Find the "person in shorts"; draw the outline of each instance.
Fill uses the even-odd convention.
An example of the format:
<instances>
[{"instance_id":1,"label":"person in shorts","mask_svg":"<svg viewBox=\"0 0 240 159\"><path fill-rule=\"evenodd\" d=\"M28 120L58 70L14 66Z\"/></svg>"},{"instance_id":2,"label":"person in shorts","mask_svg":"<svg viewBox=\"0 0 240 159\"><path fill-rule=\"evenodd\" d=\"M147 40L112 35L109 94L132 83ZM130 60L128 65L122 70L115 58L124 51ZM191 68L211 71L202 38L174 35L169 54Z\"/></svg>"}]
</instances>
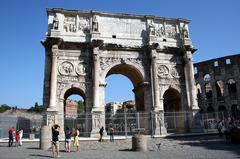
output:
<instances>
[{"instance_id":1,"label":"person in shorts","mask_svg":"<svg viewBox=\"0 0 240 159\"><path fill-rule=\"evenodd\" d=\"M59 132L60 126L56 124L52 127L52 151L54 159L56 157L60 157L59 154Z\"/></svg>"},{"instance_id":2,"label":"person in shorts","mask_svg":"<svg viewBox=\"0 0 240 159\"><path fill-rule=\"evenodd\" d=\"M68 127L67 127L65 131L65 148L66 152L70 152L71 144L71 139L72 133Z\"/></svg>"}]
</instances>

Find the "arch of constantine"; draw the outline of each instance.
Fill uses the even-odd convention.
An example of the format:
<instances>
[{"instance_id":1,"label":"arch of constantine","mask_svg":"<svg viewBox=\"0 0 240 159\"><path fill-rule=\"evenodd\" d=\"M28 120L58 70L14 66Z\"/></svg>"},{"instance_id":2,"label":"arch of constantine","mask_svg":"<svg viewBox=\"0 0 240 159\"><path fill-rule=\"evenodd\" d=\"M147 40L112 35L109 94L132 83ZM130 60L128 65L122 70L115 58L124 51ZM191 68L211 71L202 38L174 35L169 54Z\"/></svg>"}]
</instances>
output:
<instances>
[{"instance_id":1,"label":"arch of constantine","mask_svg":"<svg viewBox=\"0 0 240 159\"><path fill-rule=\"evenodd\" d=\"M84 98L85 111L91 113L91 121L87 120L89 135L94 136L98 135L99 128L105 125L104 115L105 107L105 87L106 85L105 78L113 74L120 74L126 76L132 83L134 87L133 91L135 96L136 110L143 112L154 112L154 134L157 135L166 133L166 129L164 123L164 112L173 111L198 111L192 59L192 55L196 49L193 46L190 38L188 25L190 21L185 19L177 19L152 16L145 16L126 14L107 13L95 11L88 11L57 9L47 9L48 19L48 30L45 40L41 42L45 48L45 70L43 103L46 108L46 112L45 125L59 124L64 129L64 110L66 99L73 94L77 94ZM184 119L183 123L178 123L182 127L191 128L191 119ZM148 119L142 127L149 127Z\"/></svg>"}]
</instances>

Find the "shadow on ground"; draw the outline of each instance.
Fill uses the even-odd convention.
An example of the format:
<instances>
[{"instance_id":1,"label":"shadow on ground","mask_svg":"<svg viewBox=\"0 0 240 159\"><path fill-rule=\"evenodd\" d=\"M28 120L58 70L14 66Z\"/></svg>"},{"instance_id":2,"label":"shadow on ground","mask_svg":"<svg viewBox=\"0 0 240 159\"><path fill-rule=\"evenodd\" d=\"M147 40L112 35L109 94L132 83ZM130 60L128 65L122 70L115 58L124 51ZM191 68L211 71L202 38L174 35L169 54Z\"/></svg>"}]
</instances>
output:
<instances>
[{"instance_id":1,"label":"shadow on ground","mask_svg":"<svg viewBox=\"0 0 240 159\"><path fill-rule=\"evenodd\" d=\"M175 140L184 141L183 143L179 143L179 145L184 145L202 147L211 150L220 150L229 151L234 153L238 155L240 155L240 144L234 144L226 142L225 136L220 137L217 135L206 135L202 136L180 137L171 137L167 139L171 140Z\"/></svg>"},{"instance_id":2,"label":"shadow on ground","mask_svg":"<svg viewBox=\"0 0 240 159\"><path fill-rule=\"evenodd\" d=\"M29 156L40 157L47 158L45 157L49 158L52 158L52 156L47 155L35 154L29 154Z\"/></svg>"}]
</instances>

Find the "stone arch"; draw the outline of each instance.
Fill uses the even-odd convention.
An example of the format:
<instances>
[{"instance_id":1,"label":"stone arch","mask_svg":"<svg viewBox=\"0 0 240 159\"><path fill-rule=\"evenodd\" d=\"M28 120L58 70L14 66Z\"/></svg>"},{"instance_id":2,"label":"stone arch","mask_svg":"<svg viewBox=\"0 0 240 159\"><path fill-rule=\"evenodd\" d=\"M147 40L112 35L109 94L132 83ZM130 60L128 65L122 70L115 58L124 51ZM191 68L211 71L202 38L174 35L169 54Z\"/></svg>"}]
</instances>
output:
<instances>
[{"instance_id":1,"label":"stone arch","mask_svg":"<svg viewBox=\"0 0 240 159\"><path fill-rule=\"evenodd\" d=\"M214 108L212 106L208 106L207 109L208 114L209 113L213 113L214 112Z\"/></svg>"},{"instance_id":2,"label":"stone arch","mask_svg":"<svg viewBox=\"0 0 240 159\"><path fill-rule=\"evenodd\" d=\"M232 112L233 111L237 111L238 109L238 108L237 104L233 104L231 107Z\"/></svg>"},{"instance_id":3,"label":"stone arch","mask_svg":"<svg viewBox=\"0 0 240 159\"><path fill-rule=\"evenodd\" d=\"M134 88L133 91L135 95L135 99L136 109L140 111L144 111L146 110L145 99L145 95L144 80L142 72L136 67L135 66L124 63L120 63L122 64L113 65L107 69L104 74L104 79L109 76L113 74L120 74L128 78L132 83ZM108 72L106 72L107 71L108 69Z\"/></svg>"},{"instance_id":4,"label":"stone arch","mask_svg":"<svg viewBox=\"0 0 240 159\"><path fill-rule=\"evenodd\" d=\"M83 98L84 110L86 113L86 103L85 105L86 101L86 97L85 94L81 88L77 87L73 87L69 88L69 89L65 91L64 96L64 101L63 99L64 104L63 102L64 106L64 110L66 105L66 100L67 100L69 96L74 95L78 95L82 97Z\"/></svg>"},{"instance_id":5,"label":"stone arch","mask_svg":"<svg viewBox=\"0 0 240 159\"><path fill-rule=\"evenodd\" d=\"M206 73L203 77L204 81L211 81L211 75L208 73Z\"/></svg>"},{"instance_id":6,"label":"stone arch","mask_svg":"<svg viewBox=\"0 0 240 159\"><path fill-rule=\"evenodd\" d=\"M216 81L215 83L217 96L220 97L222 97L224 94L224 85L222 81L220 80Z\"/></svg>"},{"instance_id":7,"label":"stone arch","mask_svg":"<svg viewBox=\"0 0 240 159\"><path fill-rule=\"evenodd\" d=\"M231 78L231 80L230 78L227 82L228 90L230 98L236 98L237 94L236 80L235 82L235 80Z\"/></svg>"},{"instance_id":8,"label":"stone arch","mask_svg":"<svg viewBox=\"0 0 240 159\"><path fill-rule=\"evenodd\" d=\"M238 119L240 114L240 111L237 104L233 104L231 107L231 114L233 118Z\"/></svg>"},{"instance_id":9,"label":"stone arch","mask_svg":"<svg viewBox=\"0 0 240 159\"><path fill-rule=\"evenodd\" d=\"M212 87L210 82L209 82L205 84L205 89L206 97L207 99L211 99L213 95L212 92Z\"/></svg>"},{"instance_id":10,"label":"stone arch","mask_svg":"<svg viewBox=\"0 0 240 159\"><path fill-rule=\"evenodd\" d=\"M73 93L74 91L76 95L77 94L83 97L83 95L85 99L86 96L85 87L84 87L81 85L77 83L75 84L69 84L62 89L60 93L59 99L62 100L64 100L67 92L69 93L70 91L68 90L74 90ZM81 92L82 93L77 93L77 92Z\"/></svg>"},{"instance_id":11,"label":"stone arch","mask_svg":"<svg viewBox=\"0 0 240 159\"><path fill-rule=\"evenodd\" d=\"M86 97L85 93L82 88L74 86L72 86L63 93L64 94L63 99L64 99L62 103L63 103L64 115L64 125L65 129L67 127L73 130L77 127L79 128L81 137L82 136L86 136L89 134L87 134L90 128L89 126L90 126L87 116L86 109ZM78 102L69 100L71 104L72 102L73 107L71 108L74 114L70 114L70 118L68 114L67 116L66 109L68 103L69 106L69 101L68 98L72 95L78 95L83 98L83 103L84 109L83 107L83 112L78 112Z\"/></svg>"},{"instance_id":12,"label":"stone arch","mask_svg":"<svg viewBox=\"0 0 240 159\"><path fill-rule=\"evenodd\" d=\"M114 63L113 63L109 65L108 66L108 67L103 70L101 74L102 74L101 79L103 81L105 81L105 78L111 74L111 72L118 71L120 71L119 75L120 74L121 74L129 78L132 82L134 84L136 84L136 82L134 81L131 80L134 79L135 78L132 78L126 73L124 73L124 68L127 68L128 71L130 67L132 71L133 69L134 71L138 77L136 77L137 79L141 79L142 82L145 78L145 76L144 69L133 63L125 62L127 63L121 62L116 62Z\"/></svg>"},{"instance_id":13,"label":"stone arch","mask_svg":"<svg viewBox=\"0 0 240 159\"><path fill-rule=\"evenodd\" d=\"M202 96L202 93L201 86L198 82L196 85L197 91L197 96L199 100Z\"/></svg>"},{"instance_id":14,"label":"stone arch","mask_svg":"<svg viewBox=\"0 0 240 159\"><path fill-rule=\"evenodd\" d=\"M227 110L225 106L224 105L220 105L218 108L218 111L222 112Z\"/></svg>"},{"instance_id":15,"label":"stone arch","mask_svg":"<svg viewBox=\"0 0 240 159\"><path fill-rule=\"evenodd\" d=\"M172 112L173 111L180 111L181 109L181 96L178 90L175 89L170 87L170 88L165 91L163 95L164 101L164 111L168 112L168 111Z\"/></svg>"}]
</instances>

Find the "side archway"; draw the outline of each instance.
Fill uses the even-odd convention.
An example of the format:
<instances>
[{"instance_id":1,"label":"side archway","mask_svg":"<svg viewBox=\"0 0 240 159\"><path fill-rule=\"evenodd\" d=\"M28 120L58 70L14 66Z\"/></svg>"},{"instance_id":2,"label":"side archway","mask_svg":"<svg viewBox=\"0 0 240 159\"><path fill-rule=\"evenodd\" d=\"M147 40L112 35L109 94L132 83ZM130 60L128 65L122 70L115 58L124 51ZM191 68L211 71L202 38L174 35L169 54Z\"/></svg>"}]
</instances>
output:
<instances>
[{"instance_id":1,"label":"side archway","mask_svg":"<svg viewBox=\"0 0 240 159\"><path fill-rule=\"evenodd\" d=\"M164 116L167 127L167 131L170 132L174 133L179 132L183 132L185 131L184 124L184 116L180 110L182 109L181 104L181 96L179 92L176 89L170 88L166 90L163 95L164 101Z\"/></svg>"},{"instance_id":2,"label":"side archway","mask_svg":"<svg viewBox=\"0 0 240 159\"><path fill-rule=\"evenodd\" d=\"M164 101L164 111L167 112L177 112L181 110L181 96L179 92L176 89L170 88L168 90L167 89L163 95Z\"/></svg>"},{"instance_id":3,"label":"side archway","mask_svg":"<svg viewBox=\"0 0 240 159\"><path fill-rule=\"evenodd\" d=\"M87 126L89 125L86 117L86 104L85 100L86 98L85 94L83 90L77 87L72 87L65 91L63 98L64 114L64 121L65 125L63 126L66 128L70 128L73 132L75 128L78 128L80 131L81 136L87 136L89 132L88 133L88 128Z\"/></svg>"}]
</instances>

